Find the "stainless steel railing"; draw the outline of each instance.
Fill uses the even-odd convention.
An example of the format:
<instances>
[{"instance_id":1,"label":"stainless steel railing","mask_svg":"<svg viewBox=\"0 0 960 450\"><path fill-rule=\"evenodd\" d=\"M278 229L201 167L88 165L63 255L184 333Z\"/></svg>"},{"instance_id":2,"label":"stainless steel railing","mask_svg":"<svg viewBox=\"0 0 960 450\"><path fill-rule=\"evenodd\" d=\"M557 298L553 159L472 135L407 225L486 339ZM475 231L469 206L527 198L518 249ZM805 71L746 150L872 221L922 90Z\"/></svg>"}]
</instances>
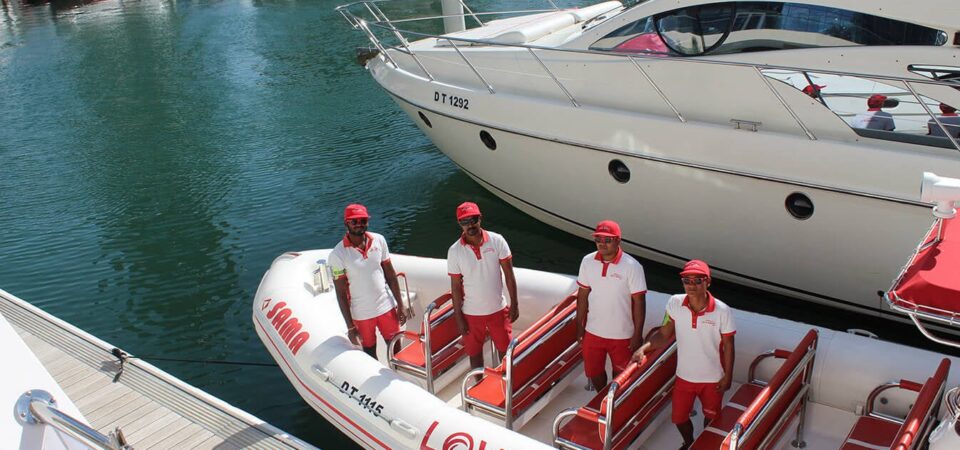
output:
<instances>
[{"instance_id":1,"label":"stainless steel railing","mask_svg":"<svg viewBox=\"0 0 960 450\"><path fill-rule=\"evenodd\" d=\"M401 67L387 50L395 50L410 56L429 81L457 85L451 80L438 80L427 68L423 61L410 46L411 40L436 39L449 43L458 56L480 82L493 95L498 90L467 57L461 47L465 45L478 45L516 48L525 50L574 107L579 107L584 103L573 96L571 90L557 73L549 67L538 53L555 52L574 54L585 54L613 58L625 58L635 65L641 75L674 114L680 122L687 122L683 114L650 74L642 68L638 61L666 61L663 54L628 53L551 47L526 44L510 44L402 29L396 25L435 21L453 17L464 18L468 15L483 27L482 17L497 17L558 11L559 7L551 0L546 0L552 8L514 11L476 12L470 9L463 0L458 0L468 12L460 15L434 15L397 19L390 19L378 5L392 0L366 0L338 6L335 10L340 13L354 29L361 31L380 52L388 63L401 70ZM799 67L712 60L707 58L669 58L669 63L686 64L706 64L748 68L757 72L765 86L802 131L811 140L817 140L815 134L777 90L765 71L789 71L798 73L808 80L812 80L810 74L853 77L874 81L883 81L902 86L923 108L928 118L939 127L953 147L960 152L960 142L954 138L916 89L918 85L944 86L958 88L958 84L946 81L831 70L813 69ZM398 41L395 45L387 43L372 30L377 28Z\"/></svg>"},{"instance_id":2,"label":"stainless steel railing","mask_svg":"<svg viewBox=\"0 0 960 450\"><path fill-rule=\"evenodd\" d=\"M23 394L18 400L15 407L15 413L19 421L23 424L42 424L50 426L82 443L88 447L106 450L133 450L131 446L127 445L122 432L118 427L108 435L103 434L58 409L56 403L51 394L43 390L31 390Z\"/></svg>"}]
</instances>

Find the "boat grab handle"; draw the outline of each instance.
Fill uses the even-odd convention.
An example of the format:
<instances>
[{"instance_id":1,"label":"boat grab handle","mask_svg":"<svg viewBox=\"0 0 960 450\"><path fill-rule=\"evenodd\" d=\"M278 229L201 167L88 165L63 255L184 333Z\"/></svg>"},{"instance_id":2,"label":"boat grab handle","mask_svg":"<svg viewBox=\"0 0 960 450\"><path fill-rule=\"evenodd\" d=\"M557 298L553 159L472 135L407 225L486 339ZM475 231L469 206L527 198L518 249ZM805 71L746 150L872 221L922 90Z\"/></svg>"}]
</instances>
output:
<instances>
[{"instance_id":1,"label":"boat grab handle","mask_svg":"<svg viewBox=\"0 0 960 450\"><path fill-rule=\"evenodd\" d=\"M105 435L90 427L58 409L54 400L49 392L42 390L32 390L24 393L18 400L15 407L16 416L22 424L46 424L92 448L108 450L131 450L118 426L110 435Z\"/></svg>"}]
</instances>

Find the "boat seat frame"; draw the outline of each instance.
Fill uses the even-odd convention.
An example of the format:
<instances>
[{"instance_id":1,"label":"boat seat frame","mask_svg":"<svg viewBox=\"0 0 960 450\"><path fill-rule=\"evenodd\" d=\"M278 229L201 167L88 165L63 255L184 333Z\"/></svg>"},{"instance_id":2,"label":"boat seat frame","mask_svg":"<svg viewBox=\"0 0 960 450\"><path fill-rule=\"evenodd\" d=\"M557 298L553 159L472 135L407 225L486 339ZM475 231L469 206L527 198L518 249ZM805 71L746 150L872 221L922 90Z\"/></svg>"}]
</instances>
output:
<instances>
[{"instance_id":1,"label":"boat seat frame","mask_svg":"<svg viewBox=\"0 0 960 450\"><path fill-rule=\"evenodd\" d=\"M845 439L844 444L851 443L855 445L862 445L857 442L851 441L858 426L866 421L877 420L893 423L899 426L897 433L891 437L890 449L909 450L921 447L934 428L934 423L938 420L940 407L946 390L946 383L950 365L950 361L944 357L933 375L923 384L904 379L879 385L870 392L867 398L864 414L858 419ZM880 394L891 389L899 389L917 392L917 399L906 416L902 419L882 413L876 411L875 403Z\"/></svg>"},{"instance_id":2,"label":"boat seat frame","mask_svg":"<svg viewBox=\"0 0 960 450\"><path fill-rule=\"evenodd\" d=\"M793 442L794 447L804 447L803 432L808 398L807 394L812 376L818 340L818 332L811 328L792 351L779 349L766 352L754 359L748 372L748 383L740 387L740 391L750 385L762 388L745 408L733 408L743 411L719 445L722 450L755 449L765 449L776 442L786 430L786 426L795 416L799 417ZM757 379L755 372L761 361L769 357L783 358L784 362L767 383ZM718 434L725 431L713 428L723 416L723 410L721 415L714 419L691 446L691 450L709 447L703 445L708 441L716 438L710 434ZM724 411L732 406L729 403L724 406Z\"/></svg>"},{"instance_id":3,"label":"boat seat frame","mask_svg":"<svg viewBox=\"0 0 960 450\"><path fill-rule=\"evenodd\" d=\"M576 442L570 436L565 434L563 427L572 420L580 420L596 424L596 429L604 450L627 448L650 425L652 421L669 402L675 380L676 356L677 348L675 338L648 363L642 364L632 363L609 384L606 390L601 391L584 407L566 409L555 418L553 426L553 438L554 446L561 449L582 450L596 450ZM619 409L626 403L635 400L633 396L646 391L639 388L648 382L652 376L662 370L669 370L673 373L653 394L626 419L619 418L622 413ZM591 407L601 399L599 410ZM635 376L637 371L642 371L639 376ZM656 328L648 332L648 337Z\"/></svg>"},{"instance_id":4,"label":"boat seat frame","mask_svg":"<svg viewBox=\"0 0 960 450\"><path fill-rule=\"evenodd\" d=\"M391 339L387 346L389 367L394 371L405 373L425 381L427 391L434 395L437 386L449 383L452 380L439 380L443 375L451 371L466 355L464 351L460 334L447 332L451 339L440 343L440 348L430 352L437 345L434 341L436 334L441 327L457 327L452 306L452 294L447 292L436 299L425 308L422 319L421 332L403 331ZM423 351L424 362L423 366L397 358L396 343L405 340L419 343ZM401 352L409 347L412 343L402 348Z\"/></svg>"},{"instance_id":5,"label":"boat seat frame","mask_svg":"<svg viewBox=\"0 0 960 450\"><path fill-rule=\"evenodd\" d=\"M571 294L559 303L517 337L512 339L498 367L473 369L464 377L461 388L462 409L471 414L477 412L487 415L498 421L502 421L505 427L511 430L524 424L559 394L573 379L572 374L582 361L582 349L575 337L566 342L561 342L555 353L545 355L554 357L540 370L530 372L526 379L517 379L515 373L525 373L518 369L529 360L529 356L535 352L540 356L544 356L544 343L567 328L576 326L576 295ZM492 404L470 395L470 389L481 384L489 378L498 379L504 395L504 406ZM514 406L521 401L526 403L519 407Z\"/></svg>"}]
</instances>

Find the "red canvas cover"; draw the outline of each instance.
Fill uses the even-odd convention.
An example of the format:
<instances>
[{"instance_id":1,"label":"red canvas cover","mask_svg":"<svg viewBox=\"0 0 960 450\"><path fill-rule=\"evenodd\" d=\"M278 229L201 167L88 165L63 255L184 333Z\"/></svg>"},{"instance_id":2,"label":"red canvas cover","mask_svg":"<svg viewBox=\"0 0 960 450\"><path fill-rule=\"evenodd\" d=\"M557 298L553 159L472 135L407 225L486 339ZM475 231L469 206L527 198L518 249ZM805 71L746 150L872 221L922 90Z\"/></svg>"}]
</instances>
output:
<instances>
[{"instance_id":1,"label":"red canvas cover","mask_svg":"<svg viewBox=\"0 0 960 450\"><path fill-rule=\"evenodd\" d=\"M919 247L919 251L915 254L906 270L888 295L889 299L896 305L911 309L918 307L922 311L942 314L960 312L960 225L955 224L957 218L937 220L942 222L939 226L936 222ZM941 237L937 240L938 232Z\"/></svg>"}]
</instances>

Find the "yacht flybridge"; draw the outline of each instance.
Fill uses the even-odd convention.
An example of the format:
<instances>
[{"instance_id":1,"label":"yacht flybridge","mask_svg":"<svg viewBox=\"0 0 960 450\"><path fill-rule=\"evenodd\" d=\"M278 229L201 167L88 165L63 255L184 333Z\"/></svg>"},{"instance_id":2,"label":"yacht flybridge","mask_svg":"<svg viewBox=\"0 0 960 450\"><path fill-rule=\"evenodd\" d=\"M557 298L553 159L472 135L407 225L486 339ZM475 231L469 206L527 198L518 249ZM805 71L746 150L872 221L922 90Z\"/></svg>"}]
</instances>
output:
<instances>
[{"instance_id":1,"label":"yacht flybridge","mask_svg":"<svg viewBox=\"0 0 960 450\"><path fill-rule=\"evenodd\" d=\"M549 0L541 10L483 13L458 0L446 0L441 11L431 11L429 3L364 1L338 7L351 26L366 35L373 47L357 55L377 82L456 165L494 194L549 225L586 238L596 222L610 217L621 222L627 251L674 266L694 257L707 260L717 267L717 277L826 304L877 314L890 309L879 295L914 244L914 231L927 225L930 207L916 196L917 179L928 169L947 176L960 177L960 145L951 107L960 107L960 2L953 0L848 2L839 0L719 2L684 0L652 0L629 7L614 0L580 8L562 8Z\"/></svg>"}]
</instances>

